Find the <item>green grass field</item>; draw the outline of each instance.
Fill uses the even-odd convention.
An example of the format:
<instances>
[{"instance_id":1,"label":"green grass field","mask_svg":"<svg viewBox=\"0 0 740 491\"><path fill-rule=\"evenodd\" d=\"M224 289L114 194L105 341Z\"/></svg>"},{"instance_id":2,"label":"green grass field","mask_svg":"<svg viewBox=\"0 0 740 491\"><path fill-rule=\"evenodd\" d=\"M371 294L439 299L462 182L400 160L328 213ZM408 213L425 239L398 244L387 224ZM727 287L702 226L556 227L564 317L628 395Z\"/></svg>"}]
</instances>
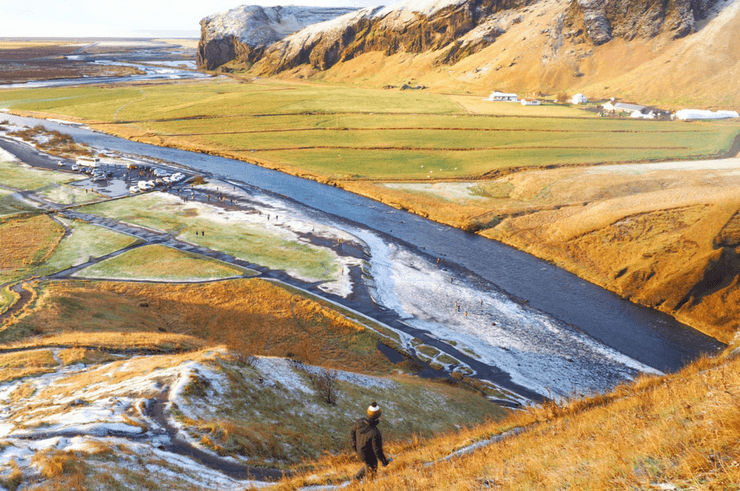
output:
<instances>
[{"instance_id":1,"label":"green grass field","mask_svg":"<svg viewBox=\"0 0 740 491\"><path fill-rule=\"evenodd\" d=\"M45 263L35 273L39 275L45 275L55 273L86 262L92 257L99 257L107 255L131 245L138 240L133 237L122 234L94 225L84 222L69 222L68 226L72 229L72 233L63 239Z\"/></svg>"},{"instance_id":2,"label":"green grass field","mask_svg":"<svg viewBox=\"0 0 740 491\"><path fill-rule=\"evenodd\" d=\"M0 106L77 117L102 123L102 128L117 134L160 136L164 145L186 146L262 161L329 178L416 179L479 178L489 172L512 167L699 158L715 155L728 149L740 129L737 122L664 122L599 118L595 113L553 104L534 107L484 101L478 96L445 95L426 92L370 89L324 84L301 84L267 80L251 83L215 81L130 88L63 88L3 91L0 95Z\"/></svg>"},{"instance_id":3,"label":"green grass field","mask_svg":"<svg viewBox=\"0 0 740 491\"><path fill-rule=\"evenodd\" d=\"M255 272L247 270L199 255L180 251L160 245L149 245L136 248L86 268L74 274L74 277L104 279L138 279L173 282L190 281L204 281L238 277L245 275L254 276Z\"/></svg>"},{"instance_id":4,"label":"green grass field","mask_svg":"<svg viewBox=\"0 0 740 491\"><path fill-rule=\"evenodd\" d=\"M37 209L33 207L28 203L18 200L16 196L14 196L15 192L13 191L0 188L0 216L11 215L18 213L37 211Z\"/></svg>"},{"instance_id":5,"label":"green grass field","mask_svg":"<svg viewBox=\"0 0 740 491\"><path fill-rule=\"evenodd\" d=\"M36 194L50 201L59 204L68 205L88 203L106 199L106 196L93 192L87 192L83 189L63 184L51 185L46 189L39 190Z\"/></svg>"},{"instance_id":6,"label":"green grass field","mask_svg":"<svg viewBox=\"0 0 740 491\"><path fill-rule=\"evenodd\" d=\"M152 193L128 198L86 206L80 211L108 216L127 222L173 233L180 239L226 253L241 259L270 268L294 272L305 278L315 280L329 280L335 278L340 268L335 256L326 250L282 237L278 231L235 219L227 220L218 213L220 209L200 204L186 202L174 197L157 193ZM195 233L205 231L205 236Z\"/></svg>"},{"instance_id":7,"label":"green grass field","mask_svg":"<svg viewBox=\"0 0 740 491\"><path fill-rule=\"evenodd\" d=\"M69 182L75 180L80 179L80 177L75 175L51 171L36 169L14 162L0 162L0 184L12 188L22 190L35 190L49 185Z\"/></svg>"}]
</instances>

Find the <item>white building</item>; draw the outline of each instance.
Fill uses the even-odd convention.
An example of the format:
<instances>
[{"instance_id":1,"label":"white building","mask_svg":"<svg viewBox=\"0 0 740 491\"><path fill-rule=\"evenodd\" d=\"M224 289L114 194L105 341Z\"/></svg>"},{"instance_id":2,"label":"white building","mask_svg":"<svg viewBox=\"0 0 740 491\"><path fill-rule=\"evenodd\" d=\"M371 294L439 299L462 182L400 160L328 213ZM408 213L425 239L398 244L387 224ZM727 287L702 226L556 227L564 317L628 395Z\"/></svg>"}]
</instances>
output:
<instances>
[{"instance_id":1,"label":"white building","mask_svg":"<svg viewBox=\"0 0 740 491\"><path fill-rule=\"evenodd\" d=\"M518 102L518 98L517 94L511 93L504 93L497 91L493 91L488 98L488 100L493 102L495 101Z\"/></svg>"},{"instance_id":2,"label":"white building","mask_svg":"<svg viewBox=\"0 0 740 491\"><path fill-rule=\"evenodd\" d=\"M526 99L526 98L521 100L521 104L524 106L537 106L541 105L541 101L537 99Z\"/></svg>"},{"instance_id":3,"label":"white building","mask_svg":"<svg viewBox=\"0 0 740 491\"><path fill-rule=\"evenodd\" d=\"M584 104L588 102L588 100L586 96L580 93L578 93L571 99L572 104Z\"/></svg>"}]
</instances>

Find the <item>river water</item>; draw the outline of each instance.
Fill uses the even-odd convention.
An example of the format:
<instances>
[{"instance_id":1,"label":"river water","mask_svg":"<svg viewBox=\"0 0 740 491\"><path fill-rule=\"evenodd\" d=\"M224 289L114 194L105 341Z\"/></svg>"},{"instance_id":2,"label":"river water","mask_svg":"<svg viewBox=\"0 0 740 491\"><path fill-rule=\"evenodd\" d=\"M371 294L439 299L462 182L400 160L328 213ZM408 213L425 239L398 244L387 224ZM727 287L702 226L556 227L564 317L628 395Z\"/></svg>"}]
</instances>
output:
<instances>
[{"instance_id":1,"label":"river water","mask_svg":"<svg viewBox=\"0 0 740 491\"><path fill-rule=\"evenodd\" d=\"M0 115L16 124L33 126L37 124L72 135L77 140L97 147L166 160L212 176L239 181L264 191L274 203L281 202L287 215L291 206L306 219L329 223L361 241L370 257L370 274L374 277L373 299L391 312L414 334L426 333L425 340L453 340L453 345L479 375L486 376L484 367L492 367L492 373L505 374L512 383L541 395L559 397L574 393L601 392L642 372L671 372L703 353L713 353L725 346L660 312L635 305L546 262L502 244L395 209L341 189L230 159L138 143L80 128L37 119Z\"/></svg>"},{"instance_id":2,"label":"river water","mask_svg":"<svg viewBox=\"0 0 740 491\"><path fill-rule=\"evenodd\" d=\"M67 79L48 80L44 80L10 84L0 84L0 89L23 88L40 88L59 87L79 85L90 85L110 83L137 82L143 81L196 79L209 78L213 76L194 71L177 68L178 62L167 62L168 65L177 65L175 66L156 66L139 63L130 63L107 61L102 60L93 62L100 65L115 66L128 66L136 68L146 73L142 75L131 75L119 77L87 77Z\"/></svg>"}]
</instances>

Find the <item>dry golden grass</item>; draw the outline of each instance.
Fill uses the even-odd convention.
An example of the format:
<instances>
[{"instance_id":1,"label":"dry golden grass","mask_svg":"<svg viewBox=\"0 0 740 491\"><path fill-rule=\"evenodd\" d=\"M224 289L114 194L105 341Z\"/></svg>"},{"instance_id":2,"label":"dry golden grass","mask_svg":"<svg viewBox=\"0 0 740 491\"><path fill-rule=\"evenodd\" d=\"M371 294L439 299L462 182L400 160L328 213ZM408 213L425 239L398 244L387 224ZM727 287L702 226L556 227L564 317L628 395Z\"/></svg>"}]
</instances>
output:
<instances>
[{"instance_id":1,"label":"dry golden grass","mask_svg":"<svg viewBox=\"0 0 740 491\"><path fill-rule=\"evenodd\" d=\"M587 489L591 490L648 489L657 484L671 484L678 489L711 490L737 489L740 477L740 358L736 352L734 357L700 360L679 373L663 377L643 378L606 395L562 404L549 404L516 414L507 420L455 434L390 450L396 459L373 483L352 485L345 489L395 490L400 489L448 490L511 489ZM341 481L360 466L347 456L317 461L316 477L303 476L287 481L282 489L293 489L300 484L311 482ZM435 461L468 444L503 432L512 427L527 427L528 431L454 460L424 467L422 463Z\"/></svg>"},{"instance_id":2,"label":"dry golden grass","mask_svg":"<svg viewBox=\"0 0 740 491\"><path fill-rule=\"evenodd\" d=\"M133 348L194 348L224 344L234 350L253 354L296 358L306 363L361 372L387 373L394 366L375 348L380 337L329 308L268 282L249 278L215 283L178 285L77 281L46 282L39 287L38 300L29 308L28 313L0 333L0 341L49 346L56 344L84 347Z\"/></svg>"},{"instance_id":3,"label":"dry golden grass","mask_svg":"<svg viewBox=\"0 0 740 491\"><path fill-rule=\"evenodd\" d=\"M58 364L50 350L37 350L0 354L0 382L7 382L29 376L52 372Z\"/></svg>"},{"instance_id":4,"label":"dry golden grass","mask_svg":"<svg viewBox=\"0 0 740 491\"><path fill-rule=\"evenodd\" d=\"M347 190L376 200L392 206L410 211L414 213L452 226L461 227L465 225L467 217L483 215L490 212L491 206L489 202L463 201L446 200L428 193L418 192L389 188L380 183L357 181L342 181L337 184Z\"/></svg>"},{"instance_id":5,"label":"dry golden grass","mask_svg":"<svg viewBox=\"0 0 740 491\"><path fill-rule=\"evenodd\" d=\"M737 177L730 171L661 171L636 175L567 170L555 170L516 175L502 179L513 186L508 198L498 200L498 209L477 219L486 222L496 219L483 235L509 244L551 261L580 276L634 301L670 313L682 321L724 342L730 341L738 326L736 321L740 316L740 291L738 287L737 248L740 242L737 226L740 203Z\"/></svg>"},{"instance_id":6,"label":"dry golden grass","mask_svg":"<svg viewBox=\"0 0 740 491\"><path fill-rule=\"evenodd\" d=\"M71 332L54 335L44 335L36 337L30 337L5 345L9 348L49 347L68 346L73 350L84 348L90 350L129 350L134 352L143 350L162 351L168 352L175 351L190 351L212 346L207 341L191 336L166 333L140 331L122 332L102 332L98 331L88 332L84 331L78 332ZM88 353L89 358L98 356ZM70 353L70 359L75 358Z\"/></svg>"},{"instance_id":7,"label":"dry golden grass","mask_svg":"<svg viewBox=\"0 0 740 491\"><path fill-rule=\"evenodd\" d=\"M650 171L649 167L639 165L554 169L520 172L494 180L424 184L395 184L390 188L382 183L341 182L347 189L450 225L473 231L536 255L636 302L665 311L682 321L724 342L729 341L737 328L740 315L740 272L737 248L740 243L740 179L733 168L722 169L720 160L718 168L707 162L705 170L667 169Z\"/></svg>"},{"instance_id":8,"label":"dry golden grass","mask_svg":"<svg viewBox=\"0 0 740 491\"><path fill-rule=\"evenodd\" d=\"M0 235L2 239L2 246L0 250L0 283L20 278L27 274L32 273L34 267L41 265L49 257L64 235L64 228L45 215L38 215L29 218L9 219L0 221Z\"/></svg>"},{"instance_id":9,"label":"dry golden grass","mask_svg":"<svg viewBox=\"0 0 740 491\"><path fill-rule=\"evenodd\" d=\"M0 485L1 485L10 491L15 491L23 482L23 473L21 469L18 465L15 459L12 459L8 467L10 471L6 476L0 478Z\"/></svg>"},{"instance_id":10,"label":"dry golden grass","mask_svg":"<svg viewBox=\"0 0 740 491\"><path fill-rule=\"evenodd\" d=\"M86 466L85 459L73 452L67 452L53 450L46 452L40 452L35 454L33 460L33 464L38 468L40 473L46 480L40 489L58 489L77 490L82 491L88 489L86 485Z\"/></svg>"},{"instance_id":11,"label":"dry golden grass","mask_svg":"<svg viewBox=\"0 0 740 491\"><path fill-rule=\"evenodd\" d=\"M92 364L96 364L114 360L115 358L104 351L81 348L69 348L60 350L57 354L57 357L61 360L63 365L69 365L77 363Z\"/></svg>"}]
</instances>

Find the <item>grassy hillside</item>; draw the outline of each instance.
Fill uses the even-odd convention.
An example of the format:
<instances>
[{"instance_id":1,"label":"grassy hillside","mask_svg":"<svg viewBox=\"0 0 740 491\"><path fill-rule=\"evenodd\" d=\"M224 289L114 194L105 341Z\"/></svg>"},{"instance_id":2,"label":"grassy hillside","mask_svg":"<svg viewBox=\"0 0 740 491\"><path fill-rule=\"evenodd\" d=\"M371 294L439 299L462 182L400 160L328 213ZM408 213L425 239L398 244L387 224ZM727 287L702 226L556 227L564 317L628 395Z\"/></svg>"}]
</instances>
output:
<instances>
[{"instance_id":1,"label":"grassy hillside","mask_svg":"<svg viewBox=\"0 0 740 491\"><path fill-rule=\"evenodd\" d=\"M420 53L400 53L388 56L381 52L362 54L322 72L305 65L280 75L286 80L303 79L322 80L334 83L381 87L385 85L422 84L441 92L486 95L495 89L523 94L542 92L549 94L583 92L591 99L615 97L675 109L690 107L723 108L737 110L740 105L740 90L735 83L740 67L738 56L740 5L736 2L723 2L709 12L708 18L696 22L696 32L676 41L667 33L651 39L638 35L629 40L619 37L596 47L584 33L588 29L582 24L569 26L569 3L543 1L518 11L511 10L500 15L499 25L505 30L490 46L453 64L443 63L455 42L439 50ZM258 62L253 73L259 73L260 66Z\"/></svg>"},{"instance_id":2,"label":"grassy hillside","mask_svg":"<svg viewBox=\"0 0 740 491\"><path fill-rule=\"evenodd\" d=\"M502 421L447 436L392 448L395 460L373 483L353 484L343 489L394 490L398 489L455 490L499 489L506 490L543 489L578 489L601 490L626 489L653 489L732 490L740 480L740 452L736 443L740 435L740 413L738 405L740 394L740 359L736 343L724 356L699 361L679 373L663 377L645 378L599 397L534 408ZM290 480L278 489L295 489L303 485L342 481L356 471L357 463L351 458L326 458L317 462L312 473ZM487 445L476 451L447 461L443 459L455 451L504 433L513 428L522 428L524 432Z\"/></svg>"},{"instance_id":3,"label":"grassy hillside","mask_svg":"<svg viewBox=\"0 0 740 491\"><path fill-rule=\"evenodd\" d=\"M0 355L0 397L11 411L5 415L0 453L0 484L7 489L31 486L35 489L237 489L263 484L244 477L230 477L228 469L255 469L254 465L289 468L302 461L347 448L347 427L359 417L368 400L383 399L387 414L398 414L398 420L385 431L389 446L415 439L414 434L430 434L489 419L499 419L504 413L479 395L462 389L405 376L377 377L342 371L332 371L272 357L243 358L219 346L178 354L150 354L130 346L127 351L113 352L70 347L52 347ZM336 401L327 403L312 373L328 373L335 377L332 388ZM437 408L446 412L446 418L430 418ZM177 434L178 445L170 445Z\"/></svg>"}]
</instances>

